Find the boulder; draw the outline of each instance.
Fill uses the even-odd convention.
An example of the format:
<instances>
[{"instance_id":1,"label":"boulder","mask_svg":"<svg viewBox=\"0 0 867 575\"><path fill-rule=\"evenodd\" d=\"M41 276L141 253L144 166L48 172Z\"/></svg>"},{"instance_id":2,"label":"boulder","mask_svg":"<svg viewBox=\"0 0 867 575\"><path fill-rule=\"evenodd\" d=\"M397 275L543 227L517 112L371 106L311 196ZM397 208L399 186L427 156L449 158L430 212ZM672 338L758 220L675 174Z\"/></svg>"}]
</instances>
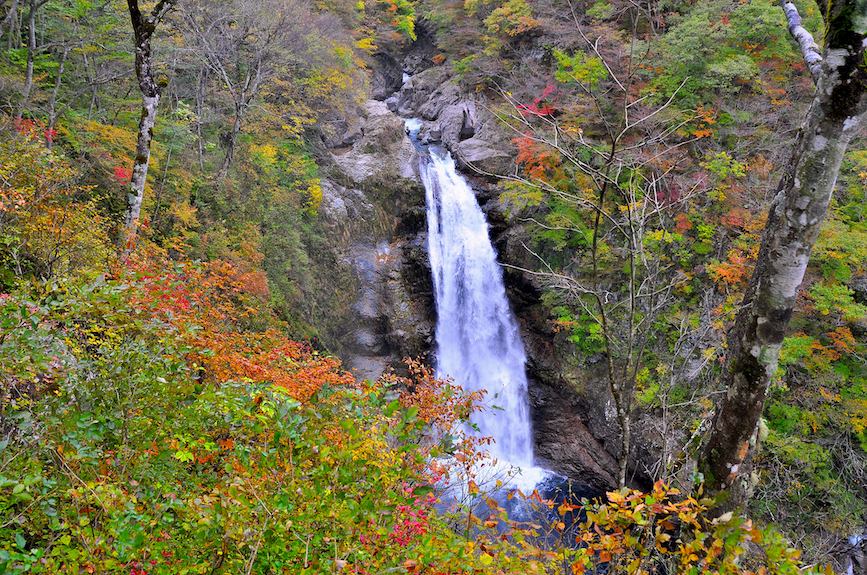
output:
<instances>
[{"instance_id":1,"label":"boulder","mask_svg":"<svg viewBox=\"0 0 867 575\"><path fill-rule=\"evenodd\" d=\"M462 100L455 104L446 105L442 110L439 116L439 124L441 128L443 141L448 148L454 150L457 145L462 141L472 137L475 135L477 120L475 102L471 100Z\"/></svg>"},{"instance_id":2,"label":"boulder","mask_svg":"<svg viewBox=\"0 0 867 575\"><path fill-rule=\"evenodd\" d=\"M489 142L480 138L473 137L459 142L452 148L458 167L463 170L479 175L492 176L502 176L514 172L514 161L511 155L506 151L493 145Z\"/></svg>"},{"instance_id":3,"label":"boulder","mask_svg":"<svg viewBox=\"0 0 867 575\"><path fill-rule=\"evenodd\" d=\"M426 124L419 130L419 140L424 144L439 143L452 152L459 169L471 175L483 175L490 179L514 172L510 138L500 125L498 119L489 112L489 107L482 103L475 94L466 94L455 79L444 69L432 68L414 76L401 88L400 92L387 101L387 108L402 116L422 119Z\"/></svg>"},{"instance_id":4,"label":"boulder","mask_svg":"<svg viewBox=\"0 0 867 575\"><path fill-rule=\"evenodd\" d=\"M332 152L332 159L344 176L357 184L373 179L381 181L393 181L403 178L418 180L414 168L414 149L410 141L405 137L403 121L390 112L382 101L370 100L365 105L366 116L360 128L361 136L346 150L342 150L338 153Z\"/></svg>"},{"instance_id":5,"label":"boulder","mask_svg":"<svg viewBox=\"0 0 867 575\"><path fill-rule=\"evenodd\" d=\"M453 82L446 82L436 87L428 97L415 111L416 117L430 121L434 121L440 119L443 111L450 106L459 104L463 97L459 86Z\"/></svg>"},{"instance_id":6,"label":"boulder","mask_svg":"<svg viewBox=\"0 0 867 575\"><path fill-rule=\"evenodd\" d=\"M350 147L362 137L360 111L343 115L340 114L336 111L332 111L320 118L318 125L323 144L330 149Z\"/></svg>"},{"instance_id":7,"label":"boulder","mask_svg":"<svg viewBox=\"0 0 867 575\"><path fill-rule=\"evenodd\" d=\"M421 117L421 108L433 98L439 98L440 94L435 97L434 93L449 79L449 72L444 68L430 68L411 77L401 88L394 98L389 100L388 108L403 117Z\"/></svg>"}]
</instances>

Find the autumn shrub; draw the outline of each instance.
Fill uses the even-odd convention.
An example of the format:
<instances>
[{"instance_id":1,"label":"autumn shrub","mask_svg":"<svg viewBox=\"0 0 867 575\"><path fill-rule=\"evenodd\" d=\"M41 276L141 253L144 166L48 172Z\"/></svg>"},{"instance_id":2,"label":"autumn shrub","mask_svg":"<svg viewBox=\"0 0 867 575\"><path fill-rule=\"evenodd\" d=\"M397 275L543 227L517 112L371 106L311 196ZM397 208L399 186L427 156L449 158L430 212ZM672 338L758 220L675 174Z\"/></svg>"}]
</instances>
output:
<instances>
[{"instance_id":1,"label":"autumn shrub","mask_svg":"<svg viewBox=\"0 0 867 575\"><path fill-rule=\"evenodd\" d=\"M67 161L47 147L45 130L32 120L0 120L0 245L0 282L11 286L14 277L26 276L40 278L93 273L105 265L111 256L111 245L108 240L110 225L96 208L92 197L92 188L79 184L77 174Z\"/></svg>"},{"instance_id":2,"label":"autumn shrub","mask_svg":"<svg viewBox=\"0 0 867 575\"><path fill-rule=\"evenodd\" d=\"M348 558L361 565L393 565L400 557L390 547L408 547L407 538L428 534L417 519L428 505L425 495L416 491L415 442L402 439L417 432L421 424L411 412L387 408L382 387L358 388L328 359L282 337L272 328L243 337L232 331L234 316L245 314L244 275L227 266L155 265L153 259L128 264L114 279L101 278L86 285L53 282L2 297L2 356L14 359L0 368L3 385L0 500L4 522L0 527L0 566L4 572L78 573L81 569L104 573L321 572Z\"/></svg>"},{"instance_id":3,"label":"autumn shrub","mask_svg":"<svg viewBox=\"0 0 867 575\"><path fill-rule=\"evenodd\" d=\"M427 419L418 417L419 405L401 404L388 382L359 385L332 360L281 335L279 322L267 317L267 291L255 271L220 261L203 264L167 260L160 249L141 250L129 260L91 283L59 282L26 286L2 297L2 354L15 360L0 365L3 393L0 397L0 511L0 571L46 573L282 573L320 573L351 564L355 572L379 572L413 564L442 566L474 560L445 522L436 520L426 470L429 445L422 440Z\"/></svg>"},{"instance_id":4,"label":"autumn shrub","mask_svg":"<svg viewBox=\"0 0 867 575\"><path fill-rule=\"evenodd\" d=\"M416 19L416 3L406 0L378 0L368 3L359 3L362 16L362 30L370 34L371 40L376 43L380 43L394 46L417 38L415 29Z\"/></svg>"},{"instance_id":5,"label":"autumn shrub","mask_svg":"<svg viewBox=\"0 0 867 575\"><path fill-rule=\"evenodd\" d=\"M714 502L683 495L659 480L649 493L627 490L608 493L608 503L601 506L586 506L587 519L578 538L587 545L575 550L572 566L572 573L597 572L602 568L612 573L649 574L658 572L692 574L812 573L816 571L799 563L800 552L772 527L760 527L748 519L728 513L713 520L707 512Z\"/></svg>"},{"instance_id":6,"label":"autumn shrub","mask_svg":"<svg viewBox=\"0 0 867 575\"><path fill-rule=\"evenodd\" d=\"M492 463L485 449L487 440L469 435L462 426L482 399L438 378L419 362L409 362L410 378L388 376L377 382L355 383L334 361L282 335L279 322L267 314L267 291L256 270L225 261L200 264L170 259L144 241L132 258L93 281L26 284L0 298L0 353L15 360L0 365L0 516L0 571L12 573L317 573L335 571L358 573L542 573L565 566L574 573L605 568L638 573L663 560L685 573L713 568L722 573L749 572L739 563L750 543L765 544L768 564L794 565L795 553L778 540L738 518L703 519L704 505L657 484L654 493L611 492L608 504L548 501L537 492L508 491L497 495L504 481L484 485L477 470ZM507 500L542 511L529 521L508 516ZM441 489L458 483L468 498L449 510ZM579 508L588 519L578 527L571 518ZM665 535L679 525L680 540Z\"/></svg>"}]
</instances>

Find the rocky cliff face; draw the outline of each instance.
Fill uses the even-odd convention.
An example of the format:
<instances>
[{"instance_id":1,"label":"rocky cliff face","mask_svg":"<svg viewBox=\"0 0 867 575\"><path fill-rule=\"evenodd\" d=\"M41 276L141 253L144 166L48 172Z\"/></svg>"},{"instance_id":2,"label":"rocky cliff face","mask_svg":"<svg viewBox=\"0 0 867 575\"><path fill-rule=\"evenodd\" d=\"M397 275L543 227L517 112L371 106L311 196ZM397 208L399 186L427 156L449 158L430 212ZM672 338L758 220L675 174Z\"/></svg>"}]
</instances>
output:
<instances>
[{"instance_id":1,"label":"rocky cliff face","mask_svg":"<svg viewBox=\"0 0 867 575\"><path fill-rule=\"evenodd\" d=\"M414 149L404 134L402 121L389 111L382 102L372 100L366 103L362 116L354 122L357 127L331 148L328 175L323 181L322 219L337 241L340 261L349 267L355 283L354 302L339 321L345 327L333 335L333 340L324 342L342 357L345 366L353 370L359 379L375 379L390 365L399 366L404 357L421 355L426 352L432 339L434 316L431 278L420 271L426 267L424 224L424 191L418 180Z\"/></svg>"},{"instance_id":2,"label":"rocky cliff face","mask_svg":"<svg viewBox=\"0 0 867 575\"><path fill-rule=\"evenodd\" d=\"M344 260L350 264L357 283L357 297L347 320L351 326L342 337L340 347L345 363L364 377L373 377L405 355L417 355L428 350L433 341L435 314L424 230L424 197L416 171L417 154L403 132L403 118L419 118L425 123L419 135L427 142L440 142L450 150L473 187L491 225L492 239L502 262L517 267L506 269L506 282L514 311L519 319L527 352L536 457L542 465L601 490L615 487L619 429L614 418L606 380L593 358L580 357L564 335L556 333L541 300L541 289L532 276L516 270L535 265L526 247L530 233L519 224L508 221L493 177L516 171L508 134L479 95L464 93L445 68L412 69L387 56L379 59L375 95L380 101L370 101L356 133L345 140L351 143L331 149L336 173L325 189L323 209L337 231L346 235ZM647 485L657 449L649 442L636 441L631 467L636 485ZM396 89L397 71L413 73Z\"/></svg>"}]
</instances>

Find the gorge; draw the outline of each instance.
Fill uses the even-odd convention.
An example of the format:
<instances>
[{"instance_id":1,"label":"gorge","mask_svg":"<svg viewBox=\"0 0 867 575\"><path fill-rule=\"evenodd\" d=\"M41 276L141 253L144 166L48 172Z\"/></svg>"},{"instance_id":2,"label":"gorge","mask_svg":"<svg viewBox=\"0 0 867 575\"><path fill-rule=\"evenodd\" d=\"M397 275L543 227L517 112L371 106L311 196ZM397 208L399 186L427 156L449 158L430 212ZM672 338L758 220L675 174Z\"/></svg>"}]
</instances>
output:
<instances>
[{"instance_id":1,"label":"gorge","mask_svg":"<svg viewBox=\"0 0 867 575\"><path fill-rule=\"evenodd\" d=\"M332 150L335 176L324 183L323 217L347 239L338 249L357 285L355 302L347 315L330 321L353 327L328 340L358 377L376 377L387 365L400 366L403 357L431 353L435 346L435 281L431 281L433 263L427 249L429 229L424 214L425 197L419 165L419 152L404 134L404 120L388 108L400 110L401 116L422 118L417 137L429 141L439 141L456 156L455 163L489 223L488 234L501 259L512 266L529 267L531 257L523 244L528 240L526 227L508 222L497 188L471 168L506 171L509 142L494 118L473 96L463 95L452 78L436 68L419 71L383 101L368 101L354 143ZM529 408L535 457L540 465L602 491L616 484L617 426L606 413L607 388L602 377L592 376L594 364L585 364L563 333L555 331L540 300L540 286L532 277L507 267L503 276L506 295L517 316L517 328L526 348ZM646 483L645 467L651 466L655 450L641 440L636 447L633 478ZM376 246L388 246L388 257Z\"/></svg>"},{"instance_id":2,"label":"gorge","mask_svg":"<svg viewBox=\"0 0 867 575\"><path fill-rule=\"evenodd\" d=\"M381 122L387 116L381 105L401 117L421 117L420 138L440 144L454 155L457 168L466 178L490 224L489 236L506 267L504 278L507 295L516 312L520 333L526 347L529 400L535 458L543 465L565 476L581 479L597 489L610 490L616 483L614 476L620 454L617 439L619 432L613 413L602 354L579 351L567 331L559 327L549 305L542 302L544 287L538 278L527 272L540 264L526 247L534 241L529 223L509 216L509 206L500 198L504 188L496 185L494 176L515 174L513 134L498 124L494 104L483 96L462 90L459 80L437 66L409 69L406 63L382 58L378 72L393 65L411 70L411 76L380 95L381 99L366 106L378 110L365 121ZM628 485L649 488L660 462L683 458L683 453L671 453L671 446L687 443L686 428L673 425L664 409L636 412L633 444L628 458ZM721 309L724 302L719 293L707 288L703 300L692 298L693 311L702 317L694 326L694 333L683 332L693 350L713 350L720 342L721 333L713 334L706 329L714 308ZM418 283L418 274L433 267L428 254L410 249L401 255L406 278ZM671 361L680 363L680 381L692 381L700 377L709 356L696 358L683 355ZM424 320L414 325L425 325L427 340L421 348L427 350L433 346L433 326L437 319L429 302ZM422 291L406 292L414 300L432 302L436 286L426 284ZM407 247L431 231L422 229L415 214L415 233L397 241ZM337 162L352 162L346 156L365 153L364 147L355 144ZM688 272L698 277L705 269L697 265ZM414 152L404 142L401 154L413 156ZM700 282L692 281L687 289L703 289ZM679 396L676 402L691 403L690 397ZM423 177L414 173L407 179L417 182ZM680 469L686 479L691 470ZM405 179L404 190L413 189ZM677 382L672 372L671 385Z\"/></svg>"},{"instance_id":3,"label":"gorge","mask_svg":"<svg viewBox=\"0 0 867 575\"><path fill-rule=\"evenodd\" d=\"M0 517L0 573L538 573L643 570L807 572L830 561L835 572L867 573L867 148L858 118L867 104L863 4L761 0L682 2L518 0L322 0L164 0L0 1ZM721 485L736 496L714 507ZM752 332L768 340L765 349L747 342ZM744 320L783 302L754 325ZM153 104L141 130L142 97ZM783 285L785 301L762 290Z\"/></svg>"}]
</instances>

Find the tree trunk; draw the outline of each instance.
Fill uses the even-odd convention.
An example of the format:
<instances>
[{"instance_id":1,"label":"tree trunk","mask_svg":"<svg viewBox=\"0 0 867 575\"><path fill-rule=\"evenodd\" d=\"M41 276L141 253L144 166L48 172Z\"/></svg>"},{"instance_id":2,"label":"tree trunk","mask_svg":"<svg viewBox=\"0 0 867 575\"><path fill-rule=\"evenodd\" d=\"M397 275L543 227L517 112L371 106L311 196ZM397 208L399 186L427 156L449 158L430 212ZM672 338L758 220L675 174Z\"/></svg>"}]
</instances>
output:
<instances>
[{"instance_id":1,"label":"tree trunk","mask_svg":"<svg viewBox=\"0 0 867 575\"><path fill-rule=\"evenodd\" d=\"M140 90L142 94L142 109L138 127L136 151L134 159L133 171L127 198L124 225L126 250L130 249L136 235L147 175L156 114L160 98L160 88L154 80L151 58L151 39L157 24L173 4L171 0L160 0L147 17L143 16L138 5L138 0L127 0L135 38L135 68Z\"/></svg>"},{"instance_id":2,"label":"tree trunk","mask_svg":"<svg viewBox=\"0 0 867 575\"><path fill-rule=\"evenodd\" d=\"M3 20L0 24L0 35L8 24L9 30L10 37L12 33L13 19L16 13L19 1L20 0L13 0L11 5Z\"/></svg>"},{"instance_id":3,"label":"tree trunk","mask_svg":"<svg viewBox=\"0 0 867 575\"><path fill-rule=\"evenodd\" d=\"M226 154L220 169L217 175L217 182L224 180L227 176L229 167L233 159L237 138L240 132L246 105L236 106L235 119L226 146Z\"/></svg>"},{"instance_id":4,"label":"tree trunk","mask_svg":"<svg viewBox=\"0 0 867 575\"><path fill-rule=\"evenodd\" d=\"M8 32L7 41L7 50L10 51L13 49L21 46L21 19L17 11L10 11L9 16L11 16Z\"/></svg>"},{"instance_id":5,"label":"tree trunk","mask_svg":"<svg viewBox=\"0 0 867 575\"><path fill-rule=\"evenodd\" d=\"M50 134L54 129L58 116L56 105L60 89L62 85L62 78L65 70L65 66L69 53L72 48L72 45L66 45L64 49L59 62L55 84L54 88L50 96L48 106L48 120L47 133ZM53 138L48 136L48 145L50 148L53 143Z\"/></svg>"},{"instance_id":6,"label":"tree trunk","mask_svg":"<svg viewBox=\"0 0 867 575\"><path fill-rule=\"evenodd\" d=\"M204 174L204 165L203 161L204 149L202 123L204 112L204 103L209 75L209 70L207 66L203 66L200 70L196 91L196 113L197 117L196 126L196 130L198 153L198 159L201 174Z\"/></svg>"},{"instance_id":7,"label":"tree trunk","mask_svg":"<svg viewBox=\"0 0 867 575\"><path fill-rule=\"evenodd\" d=\"M132 174L127 202L127 208L124 219L124 227L128 234L135 235L140 215L147 175L149 167L150 151L156 115L160 97L158 92L150 96L143 93L142 100L142 110L138 125L137 142Z\"/></svg>"},{"instance_id":8,"label":"tree trunk","mask_svg":"<svg viewBox=\"0 0 867 575\"><path fill-rule=\"evenodd\" d=\"M30 0L30 6L28 14L28 31L27 56L24 86L22 90L22 100L17 114L16 119L21 120L25 110L30 106L30 96L32 91L33 81L36 46L35 18L38 7L37 0Z\"/></svg>"},{"instance_id":9,"label":"tree trunk","mask_svg":"<svg viewBox=\"0 0 867 575\"><path fill-rule=\"evenodd\" d=\"M736 323L728 338L729 350L722 380L728 391L717 410L708 441L700 457L699 469L704 475L706 492L712 496L728 490L728 500L716 509L719 514L745 503L748 479L737 481L745 457L750 450L764 404L767 390L776 370L778 358L812 249L830 202L836 178L846 149L867 107L867 74L863 41L867 32L867 7L857 0L844 0L830 4L831 12L826 14L827 27L825 52L815 97L797 139L787 173L783 177L771 206L755 268Z\"/></svg>"}]
</instances>

